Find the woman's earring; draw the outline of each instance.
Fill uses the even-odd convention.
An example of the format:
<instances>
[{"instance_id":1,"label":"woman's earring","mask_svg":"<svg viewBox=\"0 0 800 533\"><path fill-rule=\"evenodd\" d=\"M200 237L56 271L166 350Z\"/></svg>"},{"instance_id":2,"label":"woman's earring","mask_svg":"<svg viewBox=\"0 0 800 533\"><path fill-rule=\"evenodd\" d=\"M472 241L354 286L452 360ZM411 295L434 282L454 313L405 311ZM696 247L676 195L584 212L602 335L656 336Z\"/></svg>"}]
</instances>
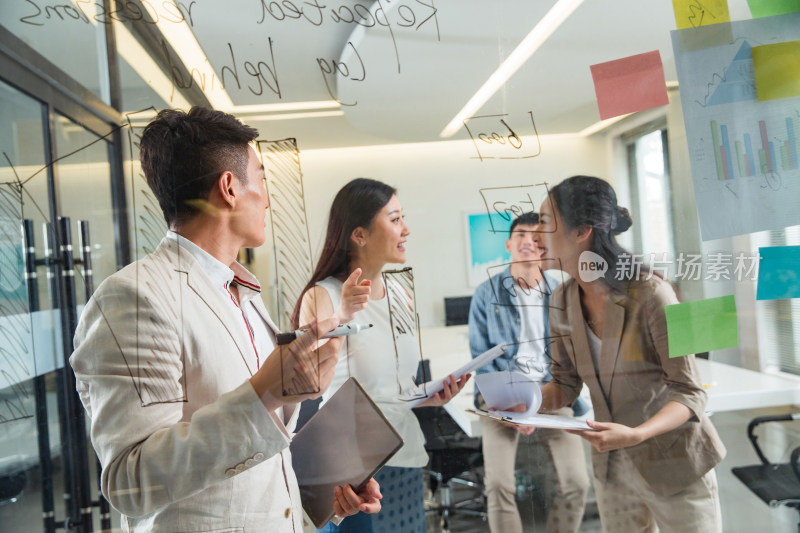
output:
<instances>
[{"instance_id":1,"label":"woman's earring","mask_svg":"<svg viewBox=\"0 0 800 533\"><path fill-rule=\"evenodd\" d=\"M362 239L360 242L359 240L359 245L362 246L366 245L365 244L365 243Z\"/></svg>"}]
</instances>

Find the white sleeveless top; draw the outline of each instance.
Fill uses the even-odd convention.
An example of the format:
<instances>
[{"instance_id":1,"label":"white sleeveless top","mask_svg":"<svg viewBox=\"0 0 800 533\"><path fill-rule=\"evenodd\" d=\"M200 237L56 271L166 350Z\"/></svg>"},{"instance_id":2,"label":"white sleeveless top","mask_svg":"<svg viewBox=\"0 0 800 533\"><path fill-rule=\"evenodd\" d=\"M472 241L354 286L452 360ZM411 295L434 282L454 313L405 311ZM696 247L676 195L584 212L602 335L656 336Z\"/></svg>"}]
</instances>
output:
<instances>
[{"instance_id":1,"label":"white sleeveless top","mask_svg":"<svg viewBox=\"0 0 800 533\"><path fill-rule=\"evenodd\" d=\"M398 399L402 390L413 387L420 356L417 336L412 334L397 335L396 343L393 338L389 314L390 297L395 301L408 302L405 292L396 282L389 281L387 285L387 296L380 300L370 300L367 308L357 313L354 323L363 324L373 324L373 328L345 337L331 385L322 396L322 405L351 377L356 378L402 436L406 443L386 465L398 467L421 467L428 463L428 457L424 447L425 440L418 422L407 403ZM316 283L325 289L331 298L334 309L338 307L341 299L342 282L332 276Z\"/></svg>"}]
</instances>

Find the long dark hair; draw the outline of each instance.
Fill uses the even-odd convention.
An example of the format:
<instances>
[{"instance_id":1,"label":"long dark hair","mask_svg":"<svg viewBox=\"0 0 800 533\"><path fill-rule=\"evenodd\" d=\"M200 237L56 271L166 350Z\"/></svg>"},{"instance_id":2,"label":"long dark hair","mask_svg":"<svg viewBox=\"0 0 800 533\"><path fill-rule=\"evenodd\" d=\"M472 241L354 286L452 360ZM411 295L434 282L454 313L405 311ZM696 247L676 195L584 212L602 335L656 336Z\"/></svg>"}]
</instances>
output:
<instances>
[{"instance_id":1,"label":"long dark hair","mask_svg":"<svg viewBox=\"0 0 800 533\"><path fill-rule=\"evenodd\" d=\"M299 327L299 316L302 299L306 292L318 282L330 276L342 277L347 276L352 252L352 242L350 238L354 230L359 227L370 228L376 216L396 193L396 189L380 181L367 178L355 178L340 189L333 201L330 211L325 240L320 257L310 280L302 291L293 311L291 319L294 328Z\"/></svg>"},{"instance_id":2,"label":"long dark hair","mask_svg":"<svg viewBox=\"0 0 800 533\"><path fill-rule=\"evenodd\" d=\"M599 178L587 176L573 176L558 184L550 190L550 197L557 208L563 222L570 229L585 225L592 226L593 236L590 250L603 258L609 266L603 278L607 284L615 288L620 288L628 284L633 278L633 269L619 269L622 273L621 279L617 279L620 256L629 253L617 243L616 236L630 228L632 224L632 218L628 209L618 205L616 195L610 184ZM646 268L642 265L640 272L647 272Z\"/></svg>"}]
</instances>

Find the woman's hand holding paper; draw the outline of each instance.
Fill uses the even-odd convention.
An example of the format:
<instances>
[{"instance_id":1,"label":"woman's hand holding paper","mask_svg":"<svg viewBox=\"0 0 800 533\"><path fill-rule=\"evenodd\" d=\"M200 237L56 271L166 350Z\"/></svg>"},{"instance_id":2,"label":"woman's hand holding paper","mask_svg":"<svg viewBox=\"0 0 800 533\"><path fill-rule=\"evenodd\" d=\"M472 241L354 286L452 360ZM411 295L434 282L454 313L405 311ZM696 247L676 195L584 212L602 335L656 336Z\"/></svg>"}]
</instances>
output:
<instances>
[{"instance_id":1,"label":"woman's hand holding paper","mask_svg":"<svg viewBox=\"0 0 800 533\"><path fill-rule=\"evenodd\" d=\"M533 426L523 426L516 424L508 422L501 422L507 426L516 429L519 433L526 436L531 434L537 429ZM502 410L509 412L526 413L529 409L528 405L524 403L520 403L509 408ZM488 410L492 411L496 410L493 408L488 408Z\"/></svg>"},{"instance_id":2,"label":"woman's hand holding paper","mask_svg":"<svg viewBox=\"0 0 800 533\"><path fill-rule=\"evenodd\" d=\"M462 375L457 381L453 374L451 374L443 381L443 390L437 393L418 405L419 406L442 406L446 404L461 391L468 381L469 381L471 374Z\"/></svg>"}]
</instances>

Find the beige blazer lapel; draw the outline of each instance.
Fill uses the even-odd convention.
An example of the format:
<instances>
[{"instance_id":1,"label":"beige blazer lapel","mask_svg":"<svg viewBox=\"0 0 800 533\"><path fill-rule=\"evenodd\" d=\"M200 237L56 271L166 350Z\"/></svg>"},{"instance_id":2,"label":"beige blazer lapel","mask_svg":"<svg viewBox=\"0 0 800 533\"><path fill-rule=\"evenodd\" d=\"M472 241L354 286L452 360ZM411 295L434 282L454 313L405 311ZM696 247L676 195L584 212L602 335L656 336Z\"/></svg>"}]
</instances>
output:
<instances>
[{"instance_id":1,"label":"beige blazer lapel","mask_svg":"<svg viewBox=\"0 0 800 533\"><path fill-rule=\"evenodd\" d=\"M255 373L257 369L248 364L248 360L245 354L251 353L253 349L250 340L246 337L242 328L238 327L242 317L236 315L225 300L220 290L212 285L205 274L190 253L181 249L179 244L166 238L160 247L165 251L171 264L175 266L175 271L184 273L186 277L186 282L189 287L209 308L229 334L237 347L241 360L251 375Z\"/></svg>"},{"instance_id":2,"label":"beige blazer lapel","mask_svg":"<svg viewBox=\"0 0 800 533\"><path fill-rule=\"evenodd\" d=\"M579 286L576 282L571 284L567 297L567 315L571 330L568 338L573 344L573 349L576 371L590 390L602 391L597 395L592 395L593 404L596 414L596 418L606 419L610 412L607 397L602 385L599 381L592 357L587 336L580 300L580 291ZM602 400L602 404L597 403L598 398Z\"/></svg>"},{"instance_id":3,"label":"beige blazer lapel","mask_svg":"<svg viewBox=\"0 0 800 533\"><path fill-rule=\"evenodd\" d=\"M607 399L612 397L611 391L620 350L620 343L625 324L626 312L624 305L624 297L612 289L605 307L605 312L601 354L598 375Z\"/></svg>"}]
</instances>

